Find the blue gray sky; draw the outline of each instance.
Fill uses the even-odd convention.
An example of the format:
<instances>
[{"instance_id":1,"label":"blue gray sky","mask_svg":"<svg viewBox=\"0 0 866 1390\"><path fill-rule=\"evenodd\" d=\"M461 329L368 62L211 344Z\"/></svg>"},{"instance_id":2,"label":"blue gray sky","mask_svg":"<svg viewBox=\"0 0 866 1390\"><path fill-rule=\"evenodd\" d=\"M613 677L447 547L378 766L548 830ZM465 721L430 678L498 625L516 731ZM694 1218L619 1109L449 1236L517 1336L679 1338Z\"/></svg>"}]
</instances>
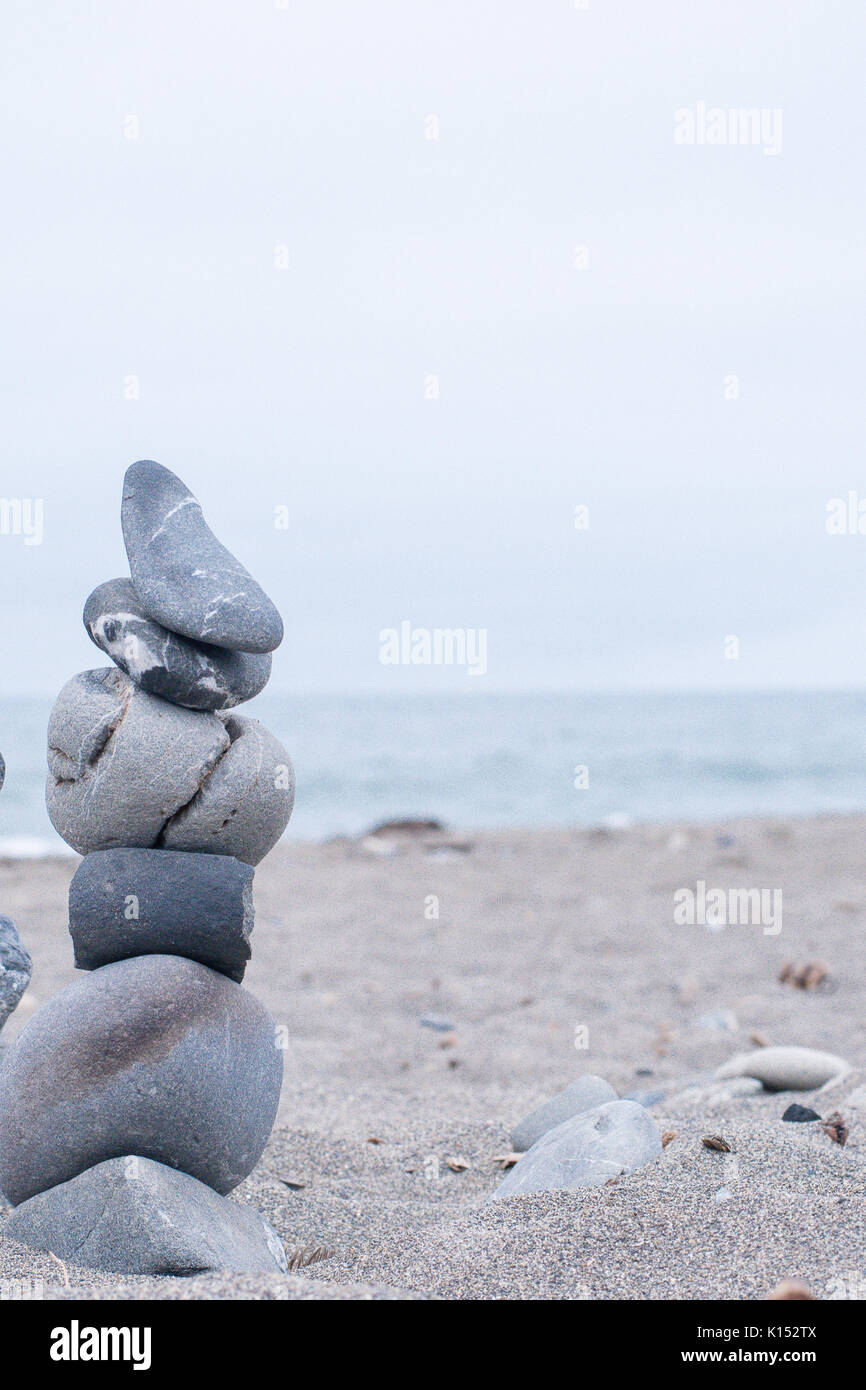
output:
<instances>
[{"instance_id":1,"label":"blue gray sky","mask_svg":"<svg viewBox=\"0 0 866 1390\"><path fill-rule=\"evenodd\" d=\"M81 628L80 609L93 586L126 570L118 518L123 471L135 458L152 456L178 472L198 496L214 529L273 595L287 622L272 689L308 691L857 685L866 679L866 535L827 535L827 500L866 492L862 371L866 24L861 8L834 0L604 0L352 2L35 0L9 7L0 68L3 191L2 497L43 500L43 543L29 546L11 522L0 536L0 693L53 693L74 670L103 663ZM488 674L473 681L462 668L381 665L378 634L407 620L414 626L487 630ZM742 108L780 119L781 145L700 143L697 128ZM696 143L677 142L687 112ZM588 529L574 527L577 505L588 506Z\"/></svg>"}]
</instances>

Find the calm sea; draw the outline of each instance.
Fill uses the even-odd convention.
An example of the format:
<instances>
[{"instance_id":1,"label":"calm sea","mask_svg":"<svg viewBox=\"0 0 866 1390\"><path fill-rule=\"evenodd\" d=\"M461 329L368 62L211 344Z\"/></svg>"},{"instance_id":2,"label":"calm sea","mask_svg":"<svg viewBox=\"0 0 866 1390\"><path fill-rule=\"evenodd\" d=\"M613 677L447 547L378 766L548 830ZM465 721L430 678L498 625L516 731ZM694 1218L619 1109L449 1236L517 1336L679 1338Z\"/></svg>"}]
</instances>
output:
<instances>
[{"instance_id":1,"label":"calm sea","mask_svg":"<svg viewBox=\"0 0 866 1390\"><path fill-rule=\"evenodd\" d=\"M739 694L599 694L313 697L262 696L247 708L271 727L291 752L297 773L297 802L288 835L306 840L362 831L381 820L401 816L435 817L458 828L517 826L619 824L643 820L684 821L747 815L866 811L866 694L847 692ZM35 853L60 846L43 809L45 731L51 700L0 701L0 747L7 761L7 783L0 798L0 840L6 853Z\"/></svg>"}]
</instances>

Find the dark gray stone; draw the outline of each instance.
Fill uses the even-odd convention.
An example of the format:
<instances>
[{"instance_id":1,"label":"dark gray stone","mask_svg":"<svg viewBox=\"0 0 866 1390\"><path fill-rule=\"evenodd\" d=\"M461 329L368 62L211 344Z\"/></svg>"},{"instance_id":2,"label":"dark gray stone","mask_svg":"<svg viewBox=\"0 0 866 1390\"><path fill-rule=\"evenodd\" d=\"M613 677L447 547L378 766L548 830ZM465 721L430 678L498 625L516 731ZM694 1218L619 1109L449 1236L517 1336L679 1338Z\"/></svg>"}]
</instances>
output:
<instances>
[{"instance_id":1,"label":"dark gray stone","mask_svg":"<svg viewBox=\"0 0 866 1390\"><path fill-rule=\"evenodd\" d=\"M796 1123L805 1123L819 1121L821 1117L818 1113L808 1107L795 1103L793 1103L787 1107L782 1116L783 1122Z\"/></svg>"},{"instance_id":2,"label":"dark gray stone","mask_svg":"<svg viewBox=\"0 0 866 1390\"><path fill-rule=\"evenodd\" d=\"M535 1109L516 1126L511 1135L512 1148L516 1153L528 1150L546 1133L577 1114L618 1098L615 1089L601 1078L590 1074L586 1074L552 1098Z\"/></svg>"},{"instance_id":3,"label":"dark gray stone","mask_svg":"<svg viewBox=\"0 0 866 1390\"><path fill-rule=\"evenodd\" d=\"M283 747L261 723L232 714L225 717L185 709L142 691L123 671L110 668L78 674L62 690L49 717L47 802L50 817L59 834L81 854L124 846L232 855L254 866L279 839L290 817L294 798L294 776L290 758Z\"/></svg>"},{"instance_id":4,"label":"dark gray stone","mask_svg":"<svg viewBox=\"0 0 866 1390\"><path fill-rule=\"evenodd\" d=\"M158 842L166 848L231 855L251 865L259 863L279 839L287 825L293 808L295 785L294 772L289 755L272 733L259 721L230 713L223 723L231 741L229 747L203 782L197 795L166 822Z\"/></svg>"},{"instance_id":5,"label":"dark gray stone","mask_svg":"<svg viewBox=\"0 0 866 1390\"><path fill-rule=\"evenodd\" d=\"M214 711L231 708L256 696L268 682L272 661L270 654L246 653L190 640L166 629L145 614L130 579L120 578L102 584L88 597L83 614L84 625L94 643L143 689L149 693L193 710Z\"/></svg>"},{"instance_id":6,"label":"dark gray stone","mask_svg":"<svg viewBox=\"0 0 866 1390\"><path fill-rule=\"evenodd\" d=\"M0 1229L12 1239L76 1265L106 1271L139 1275L189 1275L206 1271L287 1272L285 1249L273 1229L252 1206L221 1196L193 1177L147 1158L131 1155L107 1160L63 1183L33 1197L16 1208Z\"/></svg>"},{"instance_id":7,"label":"dark gray stone","mask_svg":"<svg viewBox=\"0 0 866 1390\"><path fill-rule=\"evenodd\" d=\"M121 521L133 584L146 614L168 629L198 641L242 651L265 653L278 647L283 637L283 623L275 606L236 558L216 539L204 519L199 503L175 474L152 460L134 462L125 475Z\"/></svg>"},{"instance_id":8,"label":"dark gray stone","mask_svg":"<svg viewBox=\"0 0 866 1390\"><path fill-rule=\"evenodd\" d=\"M189 957L240 982L251 954L249 939L254 919L252 892L254 870L233 857L215 854L187 853L158 849L121 848L88 854L79 864L69 888L69 929L75 946L75 967L88 971L119 960L147 954L163 954Z\"/></svg>"},{"instance_id":9,"label":"dark gray stone","mask_svg":"<svg viewBox=\"0 0 866 1390\"><path fill-rule=\"evenodd\" d=\"M16 924L9 918L0 914L0 1030L14 1011L28 986L32 975L32 960L21 944Z\"/></svg>"},{"instance_id":10,"label":"dark gray stone","mask_svg":"<svg viewBox=\"0 0 866 1390\"><path fill-rule=\"evenodd\" d=\"M1 753L0 756L0 790L5 782L5 776L6 768L5 761Z\"/></svg>"},{"instance_id":11,"label":"dark gray stone","mask_svg":"<svg viewBox=\"0 0 866 1390\"><path fill-rule=\"evenodd\" d=\"M0 1059L0 1188L15 1206L105 1160L131 1153L176 1167L225 1194L249 1175L263 1151L276 1114L282 1078L282 1059L273 1022L261 1004L240 985L186 958L152 954L108 965L76 980L39 1010Z\"/></svg>"},{"instance_id":12,"label":"dark gray stone","mask_svg":"<svg viewBox=\"0 0 866 1390\"><path fill-rule=\"evenodd\" d=\"M662 1151L660 1131L649 1112L633 1101L616 1100L578 1114L548 1132L522 1156L493 1195L495 1199L539 1191L566 1190L603 1185L612 1177L633 1172L655 1159Z\"/></svg>"}]
</instances>

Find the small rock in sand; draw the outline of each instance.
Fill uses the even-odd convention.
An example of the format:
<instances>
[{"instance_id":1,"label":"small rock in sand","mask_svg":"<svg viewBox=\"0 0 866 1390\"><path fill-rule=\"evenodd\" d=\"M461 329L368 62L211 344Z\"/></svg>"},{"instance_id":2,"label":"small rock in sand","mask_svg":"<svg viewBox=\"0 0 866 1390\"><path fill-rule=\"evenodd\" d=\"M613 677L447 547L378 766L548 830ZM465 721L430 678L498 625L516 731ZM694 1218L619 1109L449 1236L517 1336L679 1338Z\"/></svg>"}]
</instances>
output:
<instances>
[{"instance_id":1,"label":"small rock in sand","mask_svg":"<svg viewBox=\"0 0 866 1390\"><path fill-rule=\"evenodd\" d=\"M570 1190L604 1185L611 1178L635 1171L658 1157L662 1150L660 1131L647 1110L631 1101L615 1100L575 1115L547 1133L523 1156L492 1195L491 1200L540 1191Z\"/></svg>"},{"instance_id":2,"label":"small rock in sand","mask_svg":"<svg viewBox=\"0 0 866 1390\"><path fill-rule=\"evenodd\" d=\"M693 1085L685 1088L668 1099L667 1108L673 1112L679 1110L712 1112L721 1109L737 1100L762 1093L763 1087L760 1081L751 1077L740 1077L724 1083L714 1083L706 1085Z\"/></svg>"},{"instance_id":3,"label":"small rock in sand","mask_svg":"<svg viewBox=\"0 0 866 1390\"><path fill-rule=\"evenodd\" d=\"M420 1026L436 1031L443 1032L453 1032L455 1027L454 1023L450 1019L445 1016L433 1014L428 1014L423 1016L419 1020Z\"/></svg>"},{"instance_id":4,"label":"small rock in sand","mask_svg":"<svg viewBox=\"0 0 866 1390\"><path fill-rule=\"evenodd\" d=\"M604 1080L591 1074L587 1074L535 1109L514 1128L511 1135L513 1150L521 1152L530 1149L543 1135L578 1114L618 1099L616 1091ZM635 1097L638 1104L645 1104Z\"/></svg>"},{"instance_id":5,"label":"small rock in sand","mask_svg":"<svg viewBox=\"0 0 866 1390\"><path fill-rule=\"evenodd\" d=\"M808 1107L803 1106L796 1103L791 1103L783 1113L782 1118L783 1122L796 1123L803 1123L816 1121L821 1118L815 1111Z\"/></svg>"},{"instance_id":6,"label":"small rock in sand","mask_svg":"<svg viewBox=\"0 0 866 1390\"><path fill-rule=\"evenodd\" d=\"M757 1078L767 1090L813 1090L841 1077L851 1070L850 1065L841 1058L832 1054L798 1046L774 1046L759 1049L750 1053L737 1055L717 1070L716 1077L721 1080L744 1076Z\"/></svg>"}]
</instances>

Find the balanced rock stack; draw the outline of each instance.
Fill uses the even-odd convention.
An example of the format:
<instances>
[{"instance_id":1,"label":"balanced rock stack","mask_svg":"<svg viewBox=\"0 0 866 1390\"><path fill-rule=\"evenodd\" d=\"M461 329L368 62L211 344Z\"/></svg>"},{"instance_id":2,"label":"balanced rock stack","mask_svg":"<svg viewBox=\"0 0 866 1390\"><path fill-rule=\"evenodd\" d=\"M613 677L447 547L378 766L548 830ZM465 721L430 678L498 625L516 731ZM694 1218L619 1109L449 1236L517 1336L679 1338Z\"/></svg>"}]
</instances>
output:
<instances>
[{"instance_id":1,"label":"balanced rock stack","mask_svg":"<svg viewBox=\"0 0 866 1390\"><path fill-rule=\"evenodd\" d=\"M213 536L195 499L175 475L155 462L141 461L126 473L121 518L131 577L102 584L85 603L84 626L115 666L81 673L66 683L49 721L47 804L54 827L83 857L69 888L69 921L77 968L89 972L42 1007L6 1052L0 1072L0 1188L15 1208L4 1229L14 1238L79 1264L127 1273L178 1274L225 1267L243 1271L286 1270L285 1254L275 1232L253 1208L225 1197L251 1172L265 1147L276 1113L282 1078L282 1053L268 1012L240 983L250 954L253 868L278 840L291 815L295 782L288 753L260 722L227 712L262 689L284 629L276 608L243 567Z\"/></svg>"}]
</instances>

